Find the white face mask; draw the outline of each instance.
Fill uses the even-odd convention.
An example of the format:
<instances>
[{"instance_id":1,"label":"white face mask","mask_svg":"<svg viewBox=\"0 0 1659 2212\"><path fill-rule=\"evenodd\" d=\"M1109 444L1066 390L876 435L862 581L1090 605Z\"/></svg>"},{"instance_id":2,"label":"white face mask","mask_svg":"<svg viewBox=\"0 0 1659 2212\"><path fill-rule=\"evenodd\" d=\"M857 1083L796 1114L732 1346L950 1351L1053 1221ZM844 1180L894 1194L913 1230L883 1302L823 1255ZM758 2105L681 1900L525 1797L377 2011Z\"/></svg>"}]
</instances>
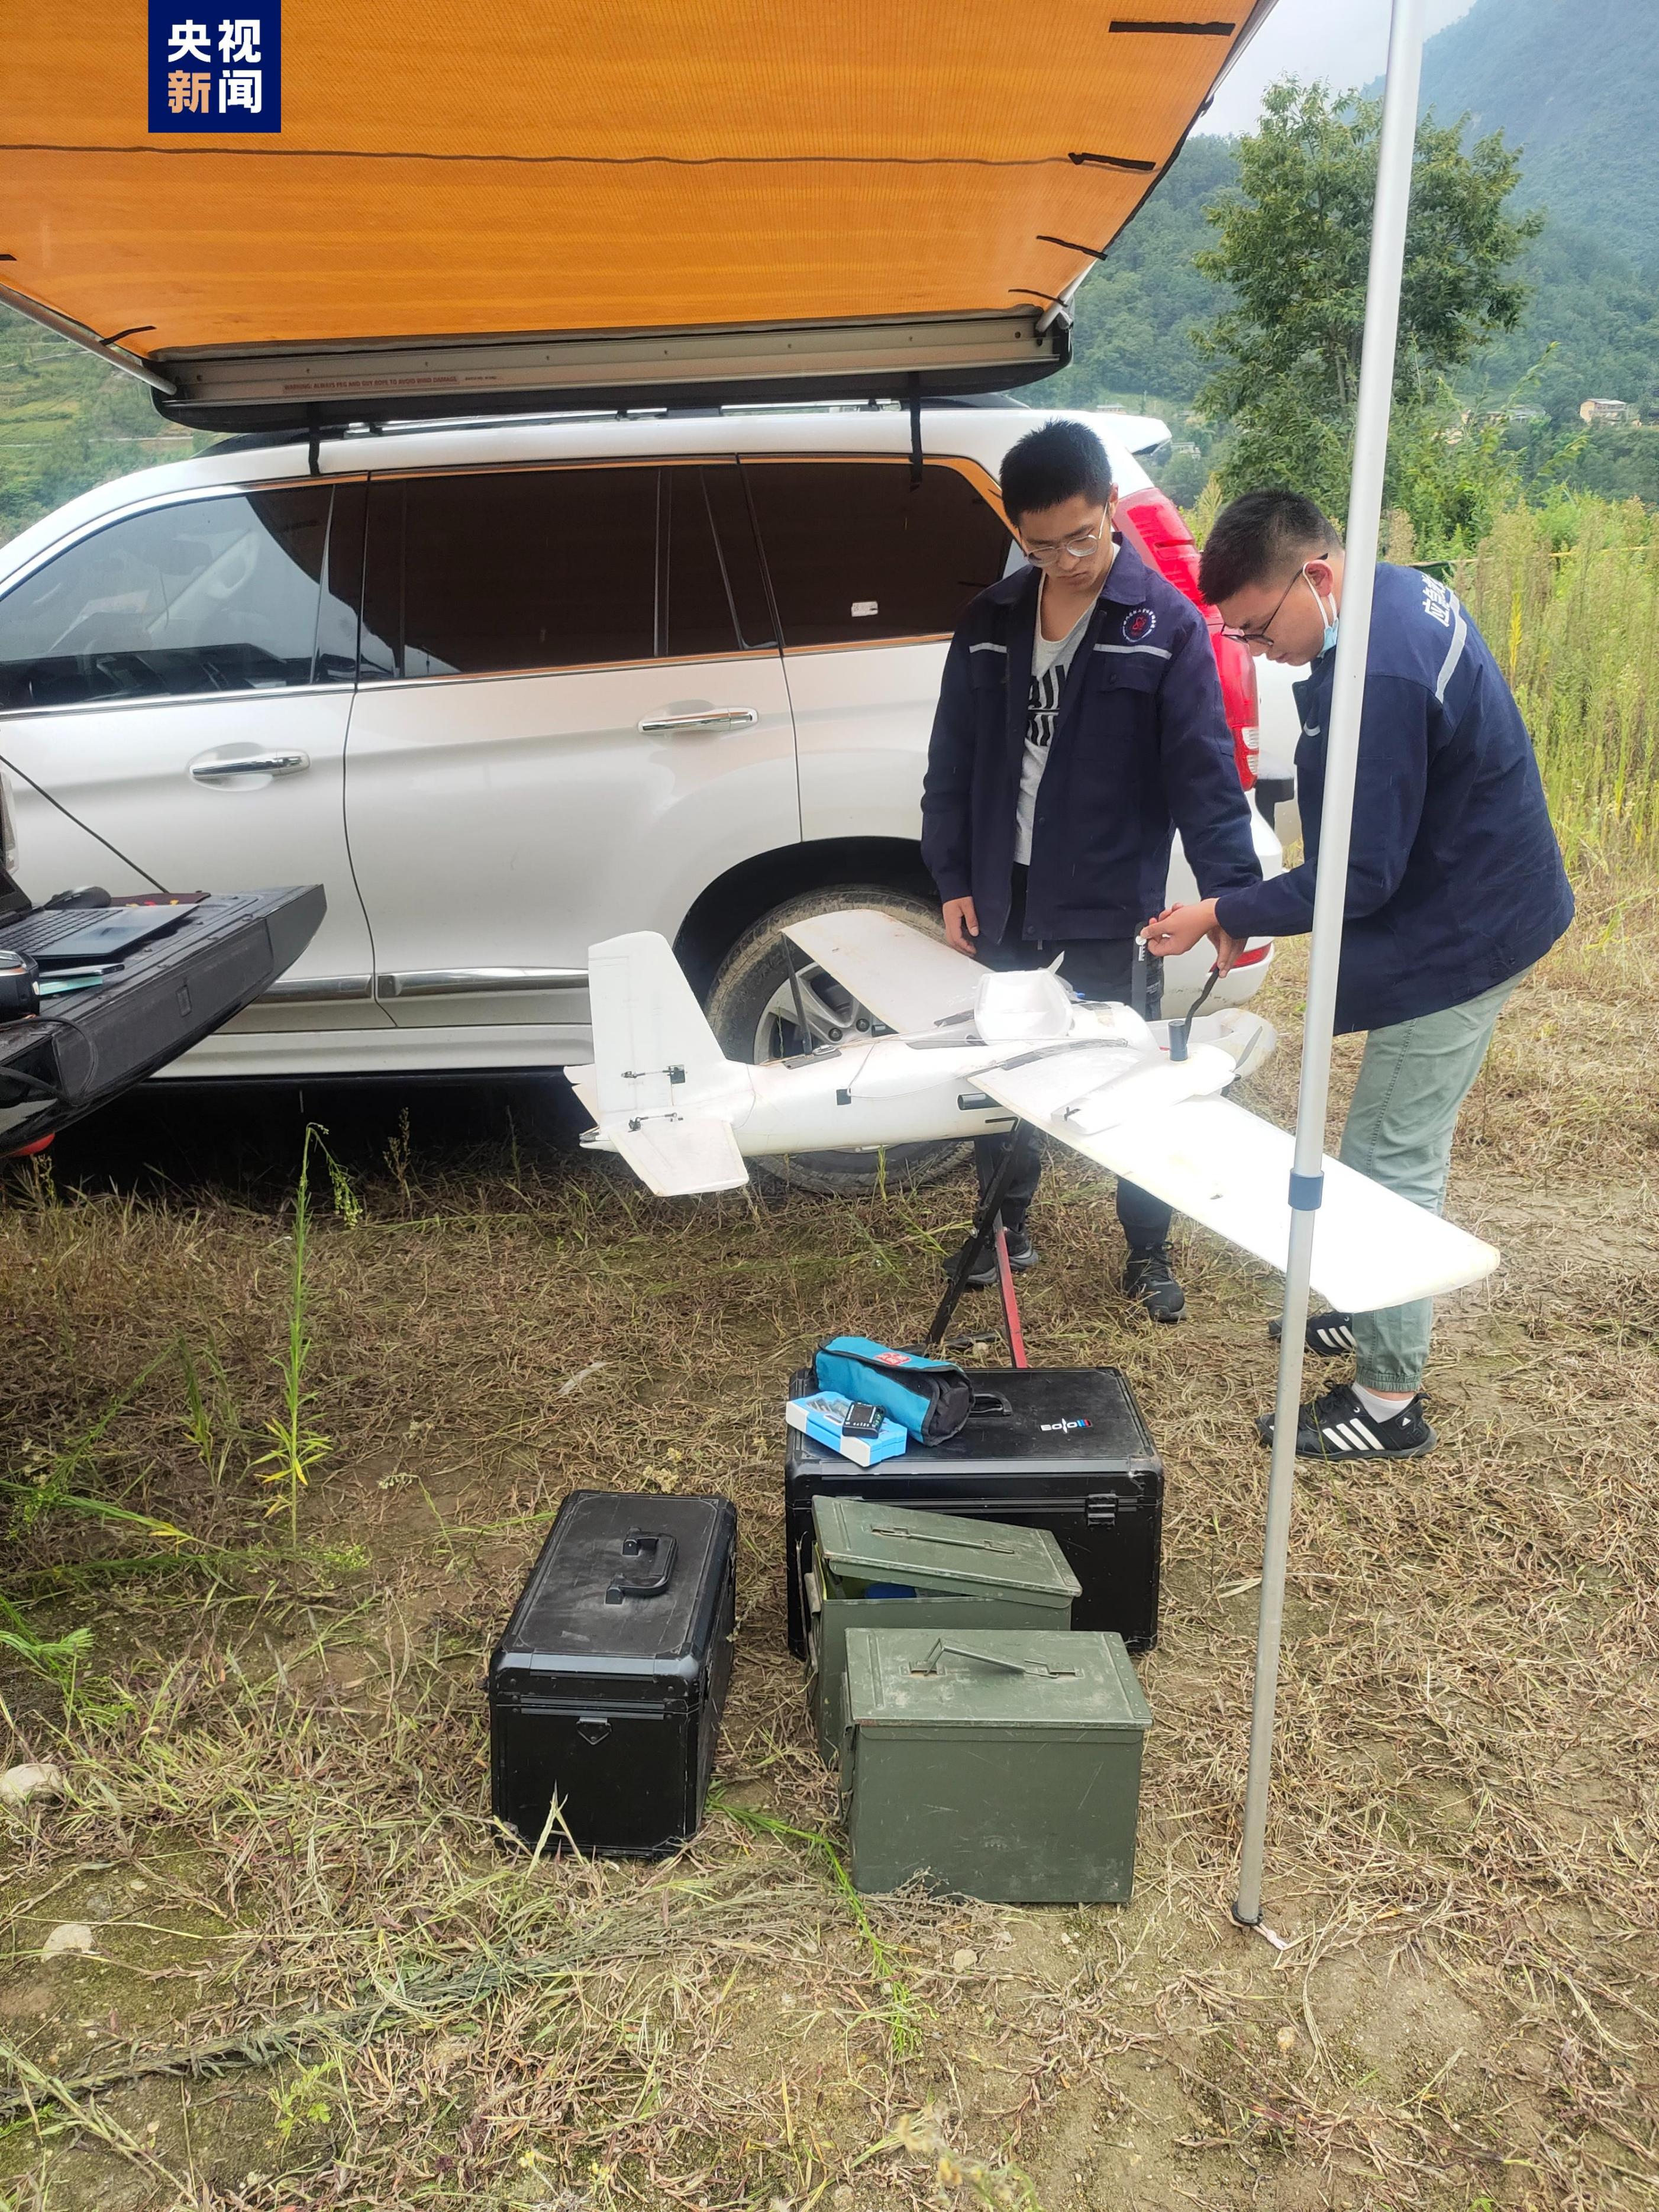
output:
<instances>
[{"instance_id":1,"label":"white face mask","mask_svg":"<svg viewBox=\"0 0 1659 2212\"><path fill-rule=\"evenodd\" d=\"M1335 646L1338 639L1340 616L1334 596L1328 613L1324 601L1304 569L1304 579L1314 597L1325 623L1321 654L1330 652Z\"/></svg>"}]
</instances>

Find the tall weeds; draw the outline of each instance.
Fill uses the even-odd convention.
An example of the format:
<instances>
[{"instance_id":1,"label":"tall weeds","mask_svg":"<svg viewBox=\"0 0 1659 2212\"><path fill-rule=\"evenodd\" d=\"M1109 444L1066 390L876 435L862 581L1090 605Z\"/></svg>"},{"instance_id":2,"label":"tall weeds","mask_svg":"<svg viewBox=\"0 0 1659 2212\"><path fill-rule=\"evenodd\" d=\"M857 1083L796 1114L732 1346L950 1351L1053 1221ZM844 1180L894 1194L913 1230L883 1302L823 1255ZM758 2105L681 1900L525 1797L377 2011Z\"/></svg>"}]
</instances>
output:
<instances>
[{"instance_id":1,"label":"tall weeds","mask_svg":"<svg viewBox=\"0 0 1659 2212\"><path fill-rule=\"evenodd\" d=\"M287 1507L290 1541L296 1542L299 1492L307 1486L311 1468L328 1452L331 1439L309 1426L309 1409L316 1395L306 1387L305 1376L312 1346L308 1328L309 1284L306 1272L309 1218L309 1169L313 1140L326 1152L318 1128L307 1125L295 1198L288 1300L288 1341L275 1361L283 1381L282 1414L265 1422L274 1447L254 1463L261 1480L278 1489L269 1510L274 1514Z\"/></svg>"},{"instance_id":2,"label":"tall weeds","mask_svg":"<svg viewBox=\"0 0 1659 2212\"><path fill-rule=\"evenodd\" d=\"M1659 819L1659 517L1641 504L1584 499L1541 511L1520 509L1504 515L1474 556L1455 563L1453 580L1511 684L1533 738L1558 833L1572 870L1652 863Z\"/></svg>"}]
</instances>

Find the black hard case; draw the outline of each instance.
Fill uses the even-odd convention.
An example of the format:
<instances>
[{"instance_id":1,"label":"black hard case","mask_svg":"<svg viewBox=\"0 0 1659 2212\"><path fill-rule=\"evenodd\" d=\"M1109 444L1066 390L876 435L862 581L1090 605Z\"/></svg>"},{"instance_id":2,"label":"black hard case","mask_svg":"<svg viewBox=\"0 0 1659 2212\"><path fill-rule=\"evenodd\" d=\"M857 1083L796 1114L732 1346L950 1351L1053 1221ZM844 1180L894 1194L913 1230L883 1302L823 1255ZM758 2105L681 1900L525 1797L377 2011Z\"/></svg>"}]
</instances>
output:
<instances>
[{"instance_id":1,"label":"black hard case","mask_svg":"<svg viewBox=\"0 0 1659 2212\"><path fill-rule=\"evenodd\" d=\"M131 950L97 988L45 1000L40 1017L0 1023L0 1108L10 1107L20 1088L6 1080L9 1070L33 1080L33 1111L9 1113L3 1130L8 1151L64 1128L182 1054L265 992L306 948L323 920L326 902L320 885L211 896L179 910L179 921L167 933ZM0 946L16 936L27 951L27 936L17 928L33 911L12 908L0 916ZM40 1097L40 1085L57 1097Z\"/></svg>"},{"instance_id":2,"label":"black hard case","mask_svg":"<svg viewBox=\"0 0 1659 2212\"><path fill-rule=\"evenodd\" d=\"M789 1650L806 1656L805 1577L811 1563L813 1494L850 1495L1050 1529L1083 1589L1071 1614L1073 1629L1115 1632L1130 1650L1146 1650L1157 1642L1164 1468L1127 1382L1116 1370L1030 1368L970 1371L978 1407L963 1430L945 1443L920 1446L865 1469L792 1428L788 1432L784 1482ZM808 1395L815 1385L811 1371L802 1370L791 1379L791 1396Z\"/></svg>"},{"instance_id":3,"label":"black hard case","mask_svg":"<svg viewBox=\"0 0 1659 2212\"><path fill-rule=\"evenodd\" d=\"M556 1791L562 1811L545 1846L605 1855L652 1856L673 1852L699 1827L733 1658L736 1508L725 1498L581 1491L566 1498L489 1665L493 1812L532 1847L541 1835Z\"/></svg>"}]
</instances>

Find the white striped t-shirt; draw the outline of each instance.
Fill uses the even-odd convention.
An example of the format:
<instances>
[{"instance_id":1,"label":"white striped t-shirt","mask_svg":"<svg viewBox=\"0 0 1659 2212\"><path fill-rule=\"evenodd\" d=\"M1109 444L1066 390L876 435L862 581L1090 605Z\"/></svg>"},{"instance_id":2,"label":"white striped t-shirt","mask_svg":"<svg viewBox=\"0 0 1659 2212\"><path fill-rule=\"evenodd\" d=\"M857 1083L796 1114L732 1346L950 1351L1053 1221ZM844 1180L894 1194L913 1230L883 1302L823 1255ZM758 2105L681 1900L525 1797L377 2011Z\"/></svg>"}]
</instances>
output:
<instances>
[{"instance_id":1,"label":"white striped t-shirt","mask_svg":"<svg viewBox=\"0 0 1659 2212\"><path fill-rule=\"evenodd\" d=\"M1066 675L1093 607L1087 606L1072 629L1060 640L1050 641L1043 636L1039 592L1020 787L1018 799L1014 858L1017 865L1030 866L1036 799L1054 730Z\"/></svg>"}]
</instances>

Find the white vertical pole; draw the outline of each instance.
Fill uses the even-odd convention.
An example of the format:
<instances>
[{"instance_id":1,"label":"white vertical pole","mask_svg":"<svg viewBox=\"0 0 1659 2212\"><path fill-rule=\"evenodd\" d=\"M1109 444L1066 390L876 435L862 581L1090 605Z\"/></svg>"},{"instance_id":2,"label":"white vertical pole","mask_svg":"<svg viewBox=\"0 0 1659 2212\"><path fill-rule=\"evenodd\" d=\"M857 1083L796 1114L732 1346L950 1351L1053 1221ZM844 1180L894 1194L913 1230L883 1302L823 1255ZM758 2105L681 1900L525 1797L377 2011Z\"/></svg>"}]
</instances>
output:
<instances>
[{"instance_id":1,"label":"white vertical pole","mask_svg":"<svg viewBox=\"0 0 1659 2212\"><path fill-rule=\"evenodd\" d=\"M1341 945L1355 779L1395 369L1401 289L1416 130L1423 38L1424 0L1393 0L1346 534L1346 557L1329 726L1291 1195L1291 1212L1267 1516L1241 1869L1233 1917L1248 1926L1261 1922L1261 1886L1311 1257L1321 1188L1334 1003Z\"/></svg>"}]
</instances>

